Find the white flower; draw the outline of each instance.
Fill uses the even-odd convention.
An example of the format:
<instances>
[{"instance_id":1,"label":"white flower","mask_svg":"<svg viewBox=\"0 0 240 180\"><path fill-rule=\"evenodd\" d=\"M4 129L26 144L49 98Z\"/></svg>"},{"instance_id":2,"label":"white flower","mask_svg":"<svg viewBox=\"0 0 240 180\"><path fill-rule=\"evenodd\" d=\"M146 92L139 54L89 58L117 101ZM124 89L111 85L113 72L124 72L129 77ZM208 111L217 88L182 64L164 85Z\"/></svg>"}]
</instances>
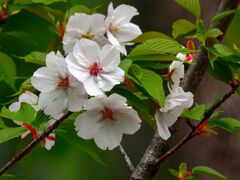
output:
<instances>
[{"instance_id":1,"label":"white flower","mask_svg":"<svg viewBox=\"0 0 240 180\"><path fill-rule=\"evenodd\" d=\"M41 92L39 98L39 105L38 103L40 109L44 110L45 114L54 116L63 113L67 109L74 112L82 110L83 103L87 100L87 95L83 87L83 85L72 76L69 73L67 69L64 57L59 53L56 54L52 52L47 55L46 59L46 63L47 67L43 67L34 72L33 76L31 80L32 84L35 88Z\"/></svg>"},{"instance_id":2,"label":"white flower","mask_svg":"<svg viewBox=\"0 0 240 180\"><path fill-rule=\"evenodd\" d=\"M186 54L178 53L176 56L176 58L180 59L180 61L173 61L169 67L167 77L170 82L170 84L173 84L175 86L179 86L182 78L184 78L184 61L186 60L187 56ZM181 47L184 48L184 46Z\"/></svg>"},{"instance_id":3,"label":"white flower","mask_svg":"<svg viewBox=\"0 0 240 180\"><path fill-rule=\"evenodd\" d=\"M77 135L85 139L91 139L93 138L98 147L104 150L108 149L111 150L120 145L121 140L123 134L134 134L140 127L141 120L138 115L137 112L130 107L126 103L127 99L117 94L113 94L107 98L105 95L91 98L87 102L85 106L87 111L83 113L78 116L75 122L75 128L77 131Z\"/></svg>"},{"instance_id":4,"label":"white flower","mask_svg":"<svg viewBox=\"0 0 240 180\"><path fill-rule=\"evenodd\" d=\"M84 84L84 87L88 94L92 96L103 95L105 91L110 91L114 86L118 84L124 80L124 71L118 67L120 60L120 53L117 49L110 45L106 45L101 49L96 42L85 39L82 39L78 42L77 42L73 49L73 53L69 53L66 59L68 69L71 74L77 79Z\"/></svg>"},{"instance_id":5,"label":"white flower","mask_svg":"<svg viewBox=\"0 0 240 180\"><path fill-rule=\"evenodd\" d=\"M107 40L104 36L106 30L105 26L104 21L105 16L100 14L86 15L88 14L80 13L75 13L74 15L70 17L68 22L67 23L66 28L66 32L63 38L63 47L66 53L72 52L73 47L76 42L82 38L90 39L97 42L102 45L103 45L109 42Z\"/></svg>"},{"instance_id":6,"label":"white flower","mask_svg":"<svg viewBox=\"0 0 240 180\"><path fill-rule=\"evenodd\" d=\"M170 94L166 97L166 101L164 107L160 108L156 113L155 116L157 124L159 136L165 140L166 140L171 136L170 132L168 128L174 124L178 118L182 113L185 108L189 108L192 106L193 102L193 94L190 92L184 92L182 88L178 86L174 86L172 90L170 90Z\"/></svg>"},{"instance_id":7,"label":"white flower","mask_svg":"<svg viewBox=\"0 0 240 180\"><path fill-rule=\"evenodd\" d=\"M120 49L120 50L125 56L127 53L124 45L128 45L127 41L128 42L138 37L142 32L138 26L130 22L133 17L139 14L137 11L137 9L131 6L127 5L124 4L120 5L114 9L112 3L110 3L108 7L108 14L106 18L107 36L110 43Z\"/></svg>"}]
</instances>

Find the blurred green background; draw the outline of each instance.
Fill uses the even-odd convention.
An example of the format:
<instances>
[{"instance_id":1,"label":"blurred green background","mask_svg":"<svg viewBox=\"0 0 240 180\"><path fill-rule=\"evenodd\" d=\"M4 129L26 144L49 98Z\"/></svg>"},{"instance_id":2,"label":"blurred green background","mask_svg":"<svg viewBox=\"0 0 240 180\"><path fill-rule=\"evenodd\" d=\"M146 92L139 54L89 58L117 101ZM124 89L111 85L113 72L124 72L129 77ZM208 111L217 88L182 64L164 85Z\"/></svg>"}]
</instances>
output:
<instances>
[{"instance_id":1,"label":"blurred green background","mask_svg":"<svg viewBox=\"0 0 240 180\"><path fill-rule=\"evenodd\" d=\"M92 141L88 142L79 139L79 141L72 141L68 137L57 136L56 144L50 152L38 146L25 158L8 171L9 173L18 175L14 179L55 180L78 180L82 179L90 180L109 179L120 180L129 178L129 172L121 155L117 149L110 151L102 151L97 148ZM0 51L13 56L17 67L17 72L16 87L19 87L22 81L31 76L38 66L31 63L27 63L17 57L25 56L32 51L49 51L58 39L57 35L53 32L51 23L31 12L23 9L20 13L10 17L0 26L0 32L20 31L29 34L29 37L20 38L6 37L0 36ZM181 162L187 162L190 167L199 164L208 165L218 170L228 177L232 180L238 180L240 176L239 168L240 164L239 158L232 159L234 156L238 157L240 150L240 139L230 136L224 132L219 132L219 136L209 137L200 137L187 145L162 166L155 179L171 180L175 178L170 176L167 170L170 167L174 168ZM180 18L193 19L190 15L172 0L118 0L113 1L114 7L123 3L132 5L136 7L141 14L132 20L140 26L143 32L148 31L159 31L171 35L171 26L174 21ZM144 123L142 127L134 136L124 136L122 144L136 165L150 141L154 132L149 126ZM218 97L226 91L227 87L223 84L206 75L206 76L200 88L197 92L196 99L197 103L210 103L213 99ZM63 12L74 4L79 4L84 5L90 8L98 7L97 12L105 14L110 0L70 0L66 3L54 3L48 7L59 10ZM29 142L31 138L21 142L20 138L0 145L0 166L3 166L16 153ZM207 23L214 14L220 1L218 0L201 0L203 13L202 17ZM224 107L226 114L240 119L240 112L236 105L240 103L239 99L233 97ZM2 81L0 83L0 102L4 103L10 100L8 96L14 93L11 87ZM233 41L239 46L240 42L240 27L233 24L231 28L231 32L225 40L227 44ZM178 135L181 137L186 129L184 126ZM239 20L240 16L238 12L235 22ZM1 177L0 179L10 179L12 178ZM73 126L69 128L74 132ZM96 161L99 157L102 160Z\"/></svg>"}]
</instances>

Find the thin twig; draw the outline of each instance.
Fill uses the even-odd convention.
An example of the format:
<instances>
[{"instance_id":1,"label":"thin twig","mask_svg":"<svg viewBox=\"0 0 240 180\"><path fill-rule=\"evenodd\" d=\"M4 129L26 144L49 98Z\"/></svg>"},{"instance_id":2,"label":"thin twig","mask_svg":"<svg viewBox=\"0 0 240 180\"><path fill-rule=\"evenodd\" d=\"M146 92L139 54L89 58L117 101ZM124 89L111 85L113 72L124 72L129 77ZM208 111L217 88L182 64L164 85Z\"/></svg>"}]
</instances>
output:
<instances>
[{"instance_id":1,"label":"thin twig","mask_svg":"<svg viewBox=\"0 0 240 180\"><path fill-rule=\"evenodd\" d=\"M72 112L68 112L63 116L59 119L60 120L55 121L55 123L48 127L46 131L41 134L37 139L35 139L29 144L20 152L7 163L0 169L0 176L2 175L10 168L20 160L28 154L29 154L34 147L45 137L46 137L55 129L66 119L72 114Z\"/></svg>"},{"instance_id":2,"label":"thin twig","mask_svg":"<svg viewBox=\"0 0 240 180\"><path fill-rule=\"evenodd\" d=\"M204 114L203 118L192 131L187 134L180 142L168 151L162 156L157 160L160 164L173 154L185 144L191 140L191 139L197 135L199 134L195 131L205 122L209 119L216 110L217 109L228 99L236 92L237 87L238 86L234 87L227 93L216 103L206 112Z\"/></svg>"},{"instance_id":3,"label":"thin twig","mask_svg":"<svg viewBox=\"0 0 240 180\"><path fill-rule=\"evenodd\" d=\"M119 148L119 150L122 154L125 160L127 166L131 173L132 172L134 171L134 167L129 157L124 149L120 143Z\"/></svg>"}]
</instances>

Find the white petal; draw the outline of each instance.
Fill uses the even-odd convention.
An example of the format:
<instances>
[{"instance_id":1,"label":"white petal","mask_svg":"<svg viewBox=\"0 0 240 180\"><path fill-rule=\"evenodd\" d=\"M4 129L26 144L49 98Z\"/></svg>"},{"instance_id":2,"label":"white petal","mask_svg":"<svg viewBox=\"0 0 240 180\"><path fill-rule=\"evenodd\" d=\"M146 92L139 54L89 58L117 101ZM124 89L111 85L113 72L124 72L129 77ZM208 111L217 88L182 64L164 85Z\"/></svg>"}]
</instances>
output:
<instances>
[{"instance_id":1,"label":"white petal","mask_svg":"<svg viewBox=\"0 0 240 180\"><path fill-rule=\"evenodd\" d=\"M85 90L86 90L89 95L93 96L104 95L104 92L102 91L97 83L96 78L92 76L91 76L84 82L83 82Z\"/></svg>"},{"instance_id":2,"label":"white petal","mask_svg":"<svg viewBox=\"0 0 240 180\"><path fill-rule=\"evenodd\" d=\"M25 91L24 93L19 96L19 101L20 103L23 102L33 105L37 104L38 100L38 96L33 93L29 91Z\"/></svg>"},{"instance_id":3,"label":"white petal","mask_svg":"<svg viewBox=\"0 0 240 180\"><path fill-rule=\"evenodd\" d=\"M117 67L114 71L108 72L102 72L99 79L98 80L98 84L101 88L102 89L105 91L109 91L116 85L121 83L119 82L123 82L124 78L124 72L121 68Z\"/></svg>"},{"instance_id":4,"label":"white petal","mask_svg":"<svg viewBox=\"0 0 240 180\"><path fill-rule=\"evenodd\" d=\"M88 65L90 65L98 61L100 57L100 53L101 51L99 46L96 42L86 39L82 39L76 43L73 49L73 55L76 57L80 64L85 63L83 64L88 63Z\"/></svg>"},{"instance_id":5,"label":"white petal","mask_svg":"<svg viewBox=\"0 0 240 180\"><path fill-rule=\"evenodd\" d=\"M98 35L102 35L104 34L106 30L105 25L105 20L104 22L105 17L104 15L96 13L96 14L91 15L91 23L89 31L90 32L93 34L94 34L94 36Z\"/></svg>"},{"instance_id":6,"label":"white petal","mask_svg":"<svg viewBox=\"0 0 240 180\"><path fill-rule=\"evenodd\" d=\"M181 79L184 78L184 64L181 62L177 61L173 61L169 68L169 72L172 72L171 77L171 79L174 84L174 85L179 86L180 82Z\"/></svg>"},{"instance_id":7,"label":"white petal","mask_svg":"<svg viewBox=\"0 0 240 180\"><path fill-rule=\"evenodd\" d=\"M121 47L120 46L120 43L116 37L114 37L114 35L109 31L107 31L107 37L110 43L117 48Z\"/></svg>"},{"instance_id":8,"label":"white petal","mask_svg":"<svg viewBox=\"0 0 240 180\"><path fill-rule=\"evenodd\" d=\"M20 110L21 103L19 102L15 102L11 104L8 108L11 112L15 112Z\"/></svg>"},{"instance_id":9,"label":"white petal","mask_svg":"<svg viewBox=\"0 0 240 180\"><path fill-rule=\"evenodd\" d=\"M80 61L75 58L72 53L69 53L66 58L67 67L69 71L75 78L81 82L83 82L87 80L88 79L90 75L88 67L89 65L83 62L80 62L81 60Z\"/></svg>"},{"instance_id":10,"label":"white petal","mask_svg":"<svg viewBox=\"0 0 240 180\"><path fill-rule=\"evenodd\" d=\"M79 86L75 87L70 87L67 92L68 105L68 109L73 112L76 112L82 110L83 106L83 105L87 99L88 97L88 95L84 92L86 92L84 88L83 89L83 85L79 83Z\"/></svg>"},{"instance_id":11,"label":"white petal","mask_svg":"<svg viewBox=\"0 0 240 180\"><path fill-rule=\"evenodd\" d=\"M77 33L78 32L74 32L68 33L66 32L64 35L62 43L63 43L63 48L65 52L65 54L67 54L73 51L73 48L76 42L80 39L81 39L81 34Z\"/></svg>"},{"instance_id":12,"label":"white petal","mask_svg":"<svg viewBox=\"0 0 240 180\"><path fill-rule=\"evenodd\" d=\"M114 115L116 118L115 126L118 130L120 132L126 134L134 134L141 126L140 124L141 120L138 115L136 111L131 108L126 108L126 111L124 112L114 111Z\"/></svg>"},{"instance_id":13,"label":"white petal","mask_svg":"<svg viewBox=\"0 0 240 180\"><path fill-rule=\"evenodd\" d=\"M115 8L113 12L111 17L114 22L118 24L122 24L130 22L131 19L135 16L139 14L137 11L137 9L135 7L123 4ZM106 18L109 18L109 14L108 17ZM111 16L111 13L110 14Z\"/></svg>"},{"instance_id":14,"label":"white petal","mask_svg":"<svg viewBox=\"0 0 240 180\"><path fill-rule=\"evenodd\" d=\"M53 90L57 88L58 84L58 76L57 72L53 71L50 69L46 67L41 67L43 68L40 68L36 71L34 73L32 79L31 77L31 82L34 87L41 92L48 92Z\"/></svg>"},{"instance_id":15,"label":"white petal","mask_svg":"<svg viewBox=\"0 0 240 180\"><path fill-rule=\"evenodd\" d=\"M110 95L108 98L107 97L105 101L107 101L107 106L111 108L115 108L123 106L126 106L127 100L125 97L119 95L114 93L115 94Z\"/></svg>"},{"instance_id":16,"label":"white petal","mask_svg":"<svg viewBox=\"0 0 240 180\"><path fill-rule=\"evenodd\" d=\"M178 53L176 56L177 58L183 61L187 60L186 59L186 54ZM184 48L184 47L183 46L183 48Z\"/></svg>"},{"instance_id":17,"label":"white petal","mask_svg":"<svg viewBox=\"0 0 240 180\"><path fill-rule=\"evenodd\" d=\"M115 36L121 44L122 41L123 42L127 42L132 40L136 38L141 34L142 34L142 32L138 26L132 23L126 23L128 24L124 24L124 25L119 27L120 31L118 33L117 32Z\"/></svg>"},{"instance_id":18,"label":"white petal","mask_svg":"<svg viewBox=\"0 0 240 180\"><path fill-rule=\"evenodd\" d=\"M115 128L111 121L104 121L102 127L97 129L94 139L94 140L98 147L104 150L108 149L111 150L120 145L120 144L122 137L122 133L119 132L118 129Z\"/></svg>"},{"instance_id":19,"label":"white petal","mask_svg":"<svg viewBox=\"0 0 240 180\"><path fill-rule=\"evenodd\" d=\"M50 133L48 137L47 136L45 139L45 147L48 151L49 150L55 145L55 135L54 133ZM54 140L49 138L47 138L49 137L54 138Z\"/></svg>"},{"instance_id":20,"label":"white petal","mask_svg":"<svg viewBox=\"0 0 240 180\"><path fill-rule=\"evenodd\" d=\"M117 67L120 63L120 54L119 50L117 50L114 46L110 45L106 45L102 48L101 57L101 62L100 62L102 67L105 72L107 72L111 71Z\"/></svg>"},{"instance_id":21,"label":"white petal","mask_svg":"<svg viewBox=\"0 0 240 180\"><path fill-rule=\"evenodd\" d=\"M106 95L98 95L100 96L92 97L85 102L84 107L87 110L92 110L101 111L102 107L103 109L105 105L106 107L107 97Z\"/></svg>"},{"instance_id":22,"label":"white petal","mask_svg":"<svg viewBox=\"0 0 240 180\"><path fill-rule=\"evenodd\" d=\"M46 63L47 67L54 71L58 72L60 76L61 75L65 75L67 71L67 69L64 57L60 54L59 53L61 52L58 52L58 56L57 53L56 55L53 51L49 53L46 57Z\"/></svg>"},{"instance_id":23,"label":"white petal","mask_svg":"<svg viewBox=\"0 0 240 180\"><path fill-rule=\"evenodd\" d=\"M76 31L80 33L85 33L89 31L91 20L91 16L83 13L75 13L74 15L70 17L66 26L66 30L67 32Z\"/></svg>"},{"instance_id":24,"label":"white petal","mask_svg":"<svg viewBox=\"0 0 240 180\"><path fill-rule=\"evenodd\" d=\"M51 92L45 93L41 93L39 97L39 108L43 109L45 113L45 114L50 115L55 115L63 113L67 106L67 102L66 95L62 90L56 90Z\"/></svg>"},{"instance_id":25,"label":"white petal","mask_svg":"<svg viewBox=\"0 0 240 180\"><path fill-rule=\"evenodd\" d=\"M79 137L86 139L90 139L94 137L97 131L98 126L98 122L101 118L101 114L99 112L95 111L87 111L79 115L75 121L74 126L75 124L75 128Z\"/></svg>"},{"instance_id":26,"label":"white petal","mask_svg":"<svg viewBox=\"0 0 240 180\"><path fill-rule=\"evenodd\" d=\"M161 138L165 140L166 140L171 137L171 136L170 132L166 123L167 119L165 119L165 117L163 115L164 113L157 111L157 114L156 112L155 117L157 125L158 133Z\"/></svg>"}]
</instances>

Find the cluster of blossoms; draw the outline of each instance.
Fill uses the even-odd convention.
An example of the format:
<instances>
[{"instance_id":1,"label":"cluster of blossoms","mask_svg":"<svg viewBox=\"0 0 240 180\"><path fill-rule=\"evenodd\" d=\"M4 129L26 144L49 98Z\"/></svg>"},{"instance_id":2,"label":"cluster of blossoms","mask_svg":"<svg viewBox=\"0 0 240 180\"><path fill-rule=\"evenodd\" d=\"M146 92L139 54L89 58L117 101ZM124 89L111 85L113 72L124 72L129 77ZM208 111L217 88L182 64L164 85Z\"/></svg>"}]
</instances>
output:
<instances>
[{"instance_id":1,"label":"cluster of blossoms","mask_svg":"<svg viewBox=\"0 0 240 180\"><path fill-rule=\"evenodd\" d=\"M170 132L168 128L174 124L182 113L185 108L190 108L193 104L193 94L190 92L184 92L182 88L180 86L181 79L184 78L184 62L192 62L193 60L193 53L188 54L188 55L180 53L178 53L176 57L180 60L178 61L173 61L172 63L169 67L167 77L169 81L168 84L169 94L166 98L166 101L163 107L160 107L157 111L155 115L158 131L160 137L166 140L171 136ZM194 46L192 45L192 41L187 42L187 47L192 50L193 50Z\"/></svg>"},{"instance_id":2,"label":"cluster of blossoms","mask_svg":"<svg viewBox=\"0 0 240 180\"><path fill-rule=\"evenodd\" d=\"M41 110L46 114L54 118L46 124L49 126L57 119L64 115L67 111L76 112L85 111L76 118L74 125L79 137L86 139L93 139L99 148L112 150L120 144L123 134L134 134L140 127L141 120L135 110L131 107L127 105L127 99L117 94L112 94L107 97L105 93L110 91L115 86L124 81L124 71L119 66L121 53L125 55L128 54L124 46L131 45L130 41L136 38L142 33L138 26L130 22L134 15L138 15L137 11L134 7L126 5L120 5L115 10L110 2L107 16L99 14L88 15L83 13L76 13L70 17L66 26L66 30L62 42L65 53L64 57L60 52L50 52L46 57L46 67L42 67L35 71L31 80L32 85L40 92L39 98L30 92L26 92L19 97L19 101L12 104L9 108L12 111L18 111L22 102L32 105L36 111ZM185 55L179 53L177 57L183 61L175 61L170 65L168 75L169 81L168 86L170 94L167 96L165 105L157 110L155 117L156 117L159 135L164 139L168 139L170 135L168 128L173 125L184 109L192 106L193 102L193 95L190 93L185 93L179 85L181 80L184 76L184 61L191 61L193 54ZM15 122L28 130L22 136L31 133L33 138L37 138L39 134L29 123ZM42 144L49 150L54 144L56 135L52 132L49 136L44 138Z\"/></svg>"},{"instance_id":3,"label":"cluster of blossoms","mask_svg":"<svg viewBox=\"0 0 240 180\"><path fill-rule=\"evenodd\" d=\"M136 111L131 107L126 104L127 99L117 94L113 94L108 97L104 93L111 90L114 86L124 81L124 71L117 66L120 64L120 53L126 54L125 45L129 45L129 42L137 37L142 33L138 26L130 22L133 16L139 14L134 7L126 5L120 5L115 10L110 2L107 18L103 15L99 14L88 15L83 13L76 13L70 17L66 27L66 31L62 42L66 57L59 52L55 53L50 51L46 58L46 67L42 67L35 72L31 80L33 86L40 91L38 106L44 113L53 117L59 117L68 111L75 112L79 112L82 110L87 110L78 116L75 122L75 128L79 136L85 139L94 139L98 147L111 150L120 144L123 134L134 134L140 127L141 121Z\"/></svg>"}]
</instances>

